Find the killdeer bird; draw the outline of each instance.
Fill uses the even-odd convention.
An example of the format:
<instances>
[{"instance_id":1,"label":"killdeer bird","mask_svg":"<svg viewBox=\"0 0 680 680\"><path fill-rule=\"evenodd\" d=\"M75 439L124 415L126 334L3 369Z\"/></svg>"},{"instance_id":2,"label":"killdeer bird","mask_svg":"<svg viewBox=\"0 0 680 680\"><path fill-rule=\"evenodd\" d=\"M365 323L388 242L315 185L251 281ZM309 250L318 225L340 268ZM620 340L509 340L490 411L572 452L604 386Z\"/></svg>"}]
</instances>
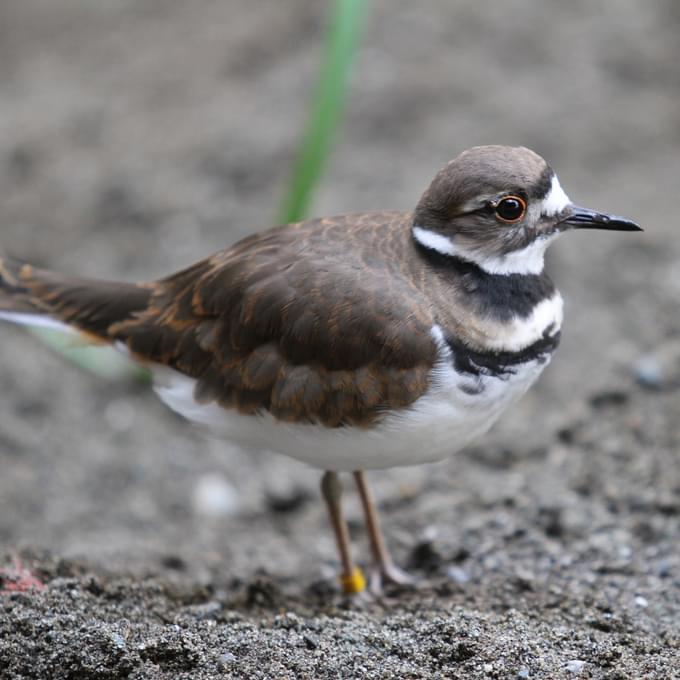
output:
<instances>
[{"instance_id":1,"label":"killdeer bird","mask_svg":"<svg viewBox=\"0 0 680 680\"><path fill-rule=\"evenodd\" d=\"M543 268L546 248L564 232L573 229L641 230L634 222L573 205L552 169L540 156L525 148L486 146L469 149L447 164L436 176L412 212L376 212L310 220L258 233L167 278L136 284L67 277L7 258L0 260L0 317L13 322L55 325L113 345L152 370L158 395L170 408L243 446L274 450L324 470L321 486L339 549L342 587L347 592L363 591L366 581L351 557L338 473L353 472L365 516L376 578L400 582L406 577L394 564L385 545L364 471L443 460L489 429L502 412L528 389L547 365L559 342L563 300Z\"/></svg>"}]
</instances>

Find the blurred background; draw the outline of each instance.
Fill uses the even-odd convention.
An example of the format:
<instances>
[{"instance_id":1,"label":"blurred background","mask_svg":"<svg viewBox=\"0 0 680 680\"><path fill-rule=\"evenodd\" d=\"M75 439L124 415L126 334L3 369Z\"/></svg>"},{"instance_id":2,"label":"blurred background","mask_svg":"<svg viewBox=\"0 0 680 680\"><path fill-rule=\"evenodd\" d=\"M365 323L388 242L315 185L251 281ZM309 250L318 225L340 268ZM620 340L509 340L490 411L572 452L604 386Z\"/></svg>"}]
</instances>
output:
<instances>
[{"instance_id":1,"label":"blurred background","mask_svg":"<svg viewBox=\"0 0 680 680\"><path fill-rule=\"evenodd\" d=\"M501 5L447 0L373 0L349 84L346 116L309 213L318 215L383 208L412 209L437 169L467 146L491 143L529 146L553 164L569 197L583 205L628 216L644 226L645 234L571 233L551 249L549 266L567 302L562 348L538 385L474 451L514 451L518 462L494 479L470 454L436 467L373 475L380 499L420 497L407 512L390 515L388 532L398 547L430 523L448 525L452 507L524 484L522 461L545 445L564 423L581 415L589 397L628 380L641 358L673 342L679 330L680 248L676 225L680 155L680 5L672 0L643 4L629 0L553 2L509 0ZM311 0L193 0L2 0L0 7L0 247L7 252L58 270L101 277L148 279L177 269L277 220L308 116L330 14L328 3ZM241 452L205 439L159 405L147 387L127 380L104 381L63 360L22 329L0 326L0 539L4 547L28 545L101 564L152 569L185 561L238 574L271 564L285 576L335 558L321 503L314 503L318 474L283 458ZM350 517L357 517L356 501L350 498ZM546 482L546 495L561 492Z\"/></svg>"}]
</instances>

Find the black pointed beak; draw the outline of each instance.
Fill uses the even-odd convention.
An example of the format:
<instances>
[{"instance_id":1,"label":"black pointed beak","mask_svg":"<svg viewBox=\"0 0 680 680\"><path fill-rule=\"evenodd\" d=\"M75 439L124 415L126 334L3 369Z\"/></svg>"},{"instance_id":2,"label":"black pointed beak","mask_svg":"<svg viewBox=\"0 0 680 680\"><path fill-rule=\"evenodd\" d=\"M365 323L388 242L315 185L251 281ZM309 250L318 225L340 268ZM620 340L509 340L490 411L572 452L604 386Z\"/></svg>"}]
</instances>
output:
<instances>
[{"instance_id":1,"label":"black pointed beak","mask_svg":"<svg viewBox=\"0 0 680 680\"><path fill-rule=\"evenodd\" d=\"M560 221L560 224L577 229L597 229L627 231L643 231L641 227L633 221L617 216L598 212L572 204L568 209L570 211L568 215Z\"/></svg>"}]
</instances>

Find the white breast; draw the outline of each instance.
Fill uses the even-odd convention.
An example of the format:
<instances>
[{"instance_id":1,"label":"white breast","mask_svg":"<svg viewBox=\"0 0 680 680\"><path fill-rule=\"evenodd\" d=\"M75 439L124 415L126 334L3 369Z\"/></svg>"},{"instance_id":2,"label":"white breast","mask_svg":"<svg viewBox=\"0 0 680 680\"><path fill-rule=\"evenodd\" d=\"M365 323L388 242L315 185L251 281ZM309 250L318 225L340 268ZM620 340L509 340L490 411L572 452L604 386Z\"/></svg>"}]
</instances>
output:
<instances>
[{"instance_id":1,"label":"white breast","mask_svg":"<svg viewBox=\"0 0 680 680\"><path fill-rule=\"evenodd\" d=\"M439 359L431 374L429 390L408 408L388 415L376 426L366 430L352 427L330 429L315 425L277 422L271 415L246 416L222 408L215 404L199 405L193 398L195 381L170 369L159 369L155 371L157 393L168 406L189 419L209 427L213 434L248 448L276 451L322 469L342 471L361 469L376 469L438 461L454 453L488 430L506 408L523 395L549 362L532 361L513 367L514 372L500 378L491 376L462 374L454 369L452 352L443 340L441 330L435 326L431 331L438 344Z\"/></svg>"}]
</instances>

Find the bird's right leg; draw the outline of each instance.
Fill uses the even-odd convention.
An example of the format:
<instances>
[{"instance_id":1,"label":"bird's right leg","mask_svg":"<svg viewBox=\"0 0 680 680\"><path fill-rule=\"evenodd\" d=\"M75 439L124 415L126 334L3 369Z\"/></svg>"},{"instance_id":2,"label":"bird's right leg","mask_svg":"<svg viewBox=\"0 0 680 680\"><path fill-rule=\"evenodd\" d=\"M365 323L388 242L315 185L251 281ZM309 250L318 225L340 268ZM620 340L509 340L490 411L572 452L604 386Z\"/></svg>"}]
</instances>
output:
<instances>
[{"instance_id":1,"label":"bird's right leg","mask_svg":"<svg viewBox=\"0 0 680 680\"><path fill-rule=\"evenodd\" d=\"M337 473L332 471L325 471L321 481L321 491L328 508L330 518L337 544L342 567L340 579L341 586L345 594L354 594L364 592L366 585L364 575L360 568L354 565L351 556L349 534L341 503L342 487Z\"/></svg>"}]
</instances>

